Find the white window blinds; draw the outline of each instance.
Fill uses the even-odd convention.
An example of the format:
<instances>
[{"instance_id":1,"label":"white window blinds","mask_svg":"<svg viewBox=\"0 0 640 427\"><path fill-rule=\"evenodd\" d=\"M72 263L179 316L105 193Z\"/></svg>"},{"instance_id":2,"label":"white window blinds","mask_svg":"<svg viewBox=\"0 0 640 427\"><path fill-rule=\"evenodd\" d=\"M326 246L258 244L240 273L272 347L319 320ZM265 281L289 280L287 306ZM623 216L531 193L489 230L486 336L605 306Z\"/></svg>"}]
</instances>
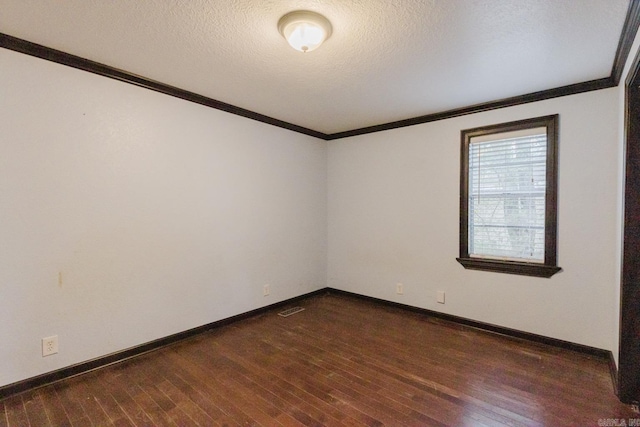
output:
<instances>
[{"instance_id":1,"label":"white window blinds","mask_svg":"<svg viewBox=\"0 0 640 427\"><path fill-rule=\"evenodd\" d=\"M468 246L469 256L476 257L522 260L544 263L545 233L545 207L547 148L546 127L474 137L469 141L468 236Z\"/></svg>"}]
</instances>

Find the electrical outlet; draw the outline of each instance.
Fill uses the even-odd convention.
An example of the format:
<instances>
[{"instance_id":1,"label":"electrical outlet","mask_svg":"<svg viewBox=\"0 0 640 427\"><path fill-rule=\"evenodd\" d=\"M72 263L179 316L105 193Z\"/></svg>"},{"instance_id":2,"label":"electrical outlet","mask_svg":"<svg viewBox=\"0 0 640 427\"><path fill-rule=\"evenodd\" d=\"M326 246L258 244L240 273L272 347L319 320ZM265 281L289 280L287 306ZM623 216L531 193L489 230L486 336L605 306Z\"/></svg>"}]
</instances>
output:
<instances>
[{"instance_id":1,"label":"electrical outlet","mask_svg":"<svg viewBox=\"0 0 640 427\"><path fill-rule=\"evenodd\" d=\"M58 353L58 335L47 337L42 339L42 355L43 357Z\"/></svg>"},{"instance_id":2,"label":"electrical outlet","mask_svg":"<svg viewBox=\"0 0 640 427\"><path fill-rule=\"evenodd\" d=\"M437 291L437 303L444 304L445 302L445 292L443 291Z\"/></svg>"},{"instance_id":3,"label":"electrical outlet","mask_svg":"<svg viewBox=\"0 0 640 427\"><path fill-rule=\"evenodd\" d=\"M267 296L270 295L270 286L269 284L265 284L263 288L263 296Z\"/></svg>"},{"instance_id":4,"label":"electrical outlet","mask_svg":"<svg viewBox=\"0 0 640 427\"><path fill-rule=\"evenodd\" d=\"M403 293L403 284L401 283L397 283L396 286L396 293L400 295L404 294Z\"/></svg>"}]
</instances>

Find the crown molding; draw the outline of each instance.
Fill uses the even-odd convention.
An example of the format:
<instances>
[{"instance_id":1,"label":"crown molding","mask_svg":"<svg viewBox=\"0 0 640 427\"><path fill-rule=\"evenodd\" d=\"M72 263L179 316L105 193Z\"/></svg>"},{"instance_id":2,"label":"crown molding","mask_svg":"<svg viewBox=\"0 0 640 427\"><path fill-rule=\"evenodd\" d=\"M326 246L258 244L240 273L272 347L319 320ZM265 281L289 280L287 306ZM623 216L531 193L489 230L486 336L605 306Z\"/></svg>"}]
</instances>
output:
<instances>
[{"instance_id":1,"label":"crown molding","mask_svg":"<svg viewBox=\"0 0 640 427\"><path fill-rule=\"evenodd\" d=\"M412 118L378 125L351 130L327 135L327 140L332 140L393 129L431 122L508 107L559 97L577 94L585 92L609 88L615 86L610 77L599 79L536 92L470 106L427 115Z\"/></svg>"},{"instance_id":2,"label":"crown molding","mask_svg":"<svg viewBox=\"0 0 640 427\"><path fill-rule=\"evenodd\" d=\"M619 84L628 56L639 27L640 25L640 0L630 0L630 2L617 49L610 77L615 87Z\"/></svg>"},{"instance_id":3,"label":"crown molding","mask_svg":"<svg viewBox=\"0 0 640 427\"><path fill-rule=\"evenodd\" d=\"M628 56L640 24L640 0L630 0L610 76L603 78L488 102L426 115L361 128L328 134L271 117L189 91L172 86L103 64L5 34L0 33L0 47L107 77L216 109L271 125L328 141L431 122L508 107L618 86Z\"/></svg>"},{"instance_id":4,"label":"crown molding","mask_svg":"<svg viewBox=\"0 0 640 427\"><path fill-rule=\"evenodd\" d=\"M287 122L217 100L192 92L172 86L103 64L61 51L37 44L5 34L0 33L0 47L57 63L148 89L185 100L271 125L325 140L326 134Z\"/></svg>"}]
</instances>

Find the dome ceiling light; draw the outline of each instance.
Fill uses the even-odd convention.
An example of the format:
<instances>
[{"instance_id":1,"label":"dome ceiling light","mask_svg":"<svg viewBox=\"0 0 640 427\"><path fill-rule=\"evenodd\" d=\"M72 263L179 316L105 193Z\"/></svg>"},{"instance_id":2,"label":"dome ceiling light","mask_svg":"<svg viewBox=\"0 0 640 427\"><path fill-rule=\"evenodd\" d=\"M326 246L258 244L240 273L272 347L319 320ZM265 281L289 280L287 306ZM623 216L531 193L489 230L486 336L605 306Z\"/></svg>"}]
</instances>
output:
<instances>
[{"instance_id":1,"label":"dome ceiling light","mask_svg":"<svg viewBox=\"0 0 640 427\"><path fill-rule=\"evenodd\" d=\"M332 32L332 27L330 22L323 16L315 12L298 10L290 12L281 17L278 23L278 30L293 48L304 53L312 51L319 47L323 42L331 36Z\"/></svg>"}]
</instances>

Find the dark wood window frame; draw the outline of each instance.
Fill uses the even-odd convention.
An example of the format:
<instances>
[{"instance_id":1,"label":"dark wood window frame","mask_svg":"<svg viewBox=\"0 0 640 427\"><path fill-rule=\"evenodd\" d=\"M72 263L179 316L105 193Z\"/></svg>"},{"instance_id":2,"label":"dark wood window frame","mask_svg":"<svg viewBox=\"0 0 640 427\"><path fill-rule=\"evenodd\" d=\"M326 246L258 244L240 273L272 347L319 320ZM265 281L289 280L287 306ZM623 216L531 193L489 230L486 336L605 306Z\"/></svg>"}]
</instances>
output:
<instances>
[{"instance_id":1,"label":"dark wood window frame","mask_svg":"<svg viewBox=\"0 0 640 427\"><path fill-rule=\"evenodd\" d=\"M557 196L558 154L558 129L559 115L552 115L493 125L475 128L461 131L460 229L459 254L457 261L467 269L471 269L549 278L562 269L557 266ZM545 208L544 263L501 259L470 257L468 247L469 242L468 227L469 147L470 142L473 137L523 130L538 127L545 127L547 132L546 175Z\"/></svg>"}]
</instances>

